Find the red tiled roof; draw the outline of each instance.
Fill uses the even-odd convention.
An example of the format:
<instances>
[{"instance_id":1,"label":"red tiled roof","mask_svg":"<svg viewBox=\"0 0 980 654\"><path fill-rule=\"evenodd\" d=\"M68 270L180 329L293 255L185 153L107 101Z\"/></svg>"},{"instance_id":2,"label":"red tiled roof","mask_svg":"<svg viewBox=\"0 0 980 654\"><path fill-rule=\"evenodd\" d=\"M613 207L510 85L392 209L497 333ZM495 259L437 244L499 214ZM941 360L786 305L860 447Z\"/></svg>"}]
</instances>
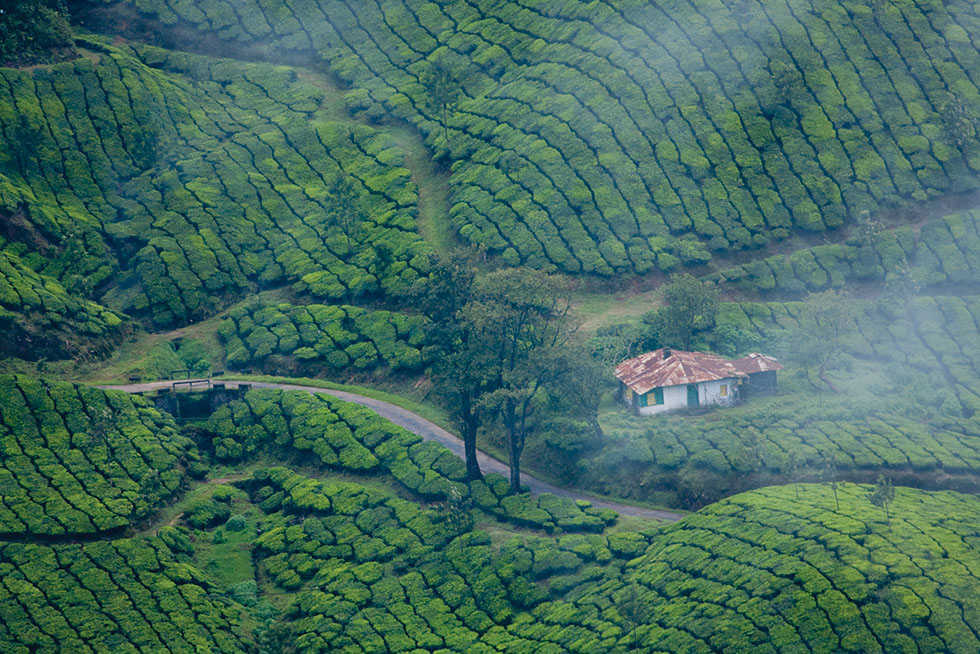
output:
<instances>
[{"instance_id":1,"label":"red tiled roof","mask_svg":"<svg viewBox=\"0 0 980 654\"><path fill-rule=\"evenodd\" d=\"M746 373L740 372L730 361L712 353L672 350L666 359L662 348L620 363L616 368L615 375L635 393L644 394L655 388L696 383L738 377L747 377Z\"/></svg>"},{"instance_id":2,"label":"red tiled roof","mask_svg":"<svg viewBox=\"0 0 980 654\"><path fill-rule=\"evenodd\" d=\"M734 366L741 372L747 374L752 374L762 372L783 370L783 367L776 358L759 353L750 353L744 357L733 361Z\"/></svg>"}]
</instances>

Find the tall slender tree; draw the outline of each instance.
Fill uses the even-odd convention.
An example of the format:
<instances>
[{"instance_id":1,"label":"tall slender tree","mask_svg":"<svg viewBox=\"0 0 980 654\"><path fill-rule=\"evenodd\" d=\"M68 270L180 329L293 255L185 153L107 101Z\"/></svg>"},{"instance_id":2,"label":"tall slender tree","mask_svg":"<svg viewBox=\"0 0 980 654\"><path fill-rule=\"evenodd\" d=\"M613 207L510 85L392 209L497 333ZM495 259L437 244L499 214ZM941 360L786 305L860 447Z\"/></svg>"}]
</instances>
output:
<instances>
[{"instance_id":1,"label":"tall slender tree","mask_svg":"<svg viewBox=\"0 0 980 654\"><path fill-rule=\"evenodd\" d=\"M422 76L422 82L426 90L426 103L429 109L441 115L447 150L450 150L450 139L448 130L449 114L455 110L462 92L455 75L445 59L435 59Z\"/></svg>"},{"instance_id":2,"label":"tall slender tree","mask_svg":"<svg viewBox=\"0 0 980 654\"><path fill-rule=\"evenodd\" d=\"M886 514L886 522L890 523L890 503L894 500L895 494L894 488L890 479L880 475L877 478L875 486L873 490L870 494L870 501L876 506L885 510Z\"/></svg>"},{"instance_id":3,"label":"tall slender tree","mask_svg":"<svg viewBox=\"0 0 980 654\"><path fill-rule=\"evenodd\" d=\"M427 336L428 357L436 362L433 367L433 377L436 392L444 399L463 438L467 478L471 480L483 477L477 459L476 439L484 416L479 401L480 396L489 390L492 379L489 372L489 360L474 336L474 326L465 316L463 309L472 297L476 266L470 256L456 254L436 262L430 274L428 284L420 300L420 309L428 319Z\"/></svg>"},{"instance_id":4,"label":"tall slender tree","mask_svg":"<svg viewBox=\"0 0 980 654\"><path fill-rule=\"evenodd\" d=\"M488 274L475 282L475 297L464 307L465 319L473 327L473 335L490 373L488 387L480 398L480 406L495 413L507 433L510 464L510 480L513 493L520 491L520 459L526 443L529 420L545 393L565 380L575 368L575 357L570 349L576 325L571 318L566 285L559 278L542 272L522 269L505 269Z\"/></svg>"}]
</instances>

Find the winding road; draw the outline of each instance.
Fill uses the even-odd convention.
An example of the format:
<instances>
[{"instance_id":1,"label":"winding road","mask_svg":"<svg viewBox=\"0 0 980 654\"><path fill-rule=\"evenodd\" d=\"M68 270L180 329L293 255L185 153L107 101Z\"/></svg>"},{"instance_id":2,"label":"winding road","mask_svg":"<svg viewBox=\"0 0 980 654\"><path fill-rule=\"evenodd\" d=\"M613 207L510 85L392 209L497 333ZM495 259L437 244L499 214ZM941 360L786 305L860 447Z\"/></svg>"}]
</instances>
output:
<instances>
[{"instance_id":1,"label":"winding road","mask_svg":"<svg viewBox=\"0 0 980 654\"><path fill-rule=\"evenodd\" d=\"M263 388L304 391L315 394L325 394L370 408L379 415L427 440L439 442L461 458L464 457L463 441L458 437L415 413L391 403L345 391L291 384L230 380L226 383L247 383L253 388ZM674 521L681 519L684 514L611 502L585 493L556 486L522 473L521 481L535 493L548 493L576 500L585 500L598 508L610 508L623 515ZM103 389L138 393L171 388L172 381L158 381L156 382L98 386ZM479 450L477 456L481 470L485 473L494 472L509 476L509 465ZM207 379L191 380L203 383Z\"/></svg>"}]
</instances>

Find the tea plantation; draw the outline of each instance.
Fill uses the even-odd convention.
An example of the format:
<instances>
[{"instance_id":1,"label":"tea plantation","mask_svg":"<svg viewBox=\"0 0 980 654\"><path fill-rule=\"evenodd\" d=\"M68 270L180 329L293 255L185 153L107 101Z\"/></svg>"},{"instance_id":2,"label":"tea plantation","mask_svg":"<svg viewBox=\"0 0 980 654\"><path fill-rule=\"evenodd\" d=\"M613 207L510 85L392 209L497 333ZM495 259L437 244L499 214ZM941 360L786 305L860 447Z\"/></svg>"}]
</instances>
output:
<instances>
[{"instance_id":1,"label":"tea plantation","mask_svg":"<svg viewBox=\"0 0 980 654\"><path fill-rule=\"evenodd\" d=\"M223 654L977 654L980 644L980 11L968 0L69 0L26 0L0 15L0 653ZM680 279L700 290L683 346L737 356L758 350L780 356L779 393L746 396L740 405L652 417L634 415L613 397L612 367L624 358L671 343L683 300L661 288ZM518 452L532 481L475 475L415 411L459 428L486 456ZM329 379L404 424L323 392L233 386L251 373ZM186 413L163 378L210 375L209 395L186 394ZM806 333L814 309L840 298L841 324ZM815 344L834 356L806 359Z\"/></svg>"},{"instance_id":2,"label":"tea plantation","mask_svg":"<svg viewBox=\"0 0 980 654\"><path fill-rule=\"evenodd\" d=\"M180 434L170 414L161 413L141 399L117 392L107 392L66 383L50 383L20 376L3 375L0 384L0 533L11 535L55 535L106 533L119 530L151 513L155 507L174 497L182 484L186 467L192 465L198 454L191 440Z\"/></svg>"},{"instance_id":3,"label":"tea plantation","mask_svg":"<svg viewBox=\"0 0 980 654\"><path fill-rule=\"evenodd\" d=\"M919 3L808 0L771 3L694 1L668 4L617 0L575 5L521 1L436 3L420 0L390 2L300 1L276 8L251 0L226 5L208 0L129 0L125 3L167 25L189 24L232 44L255 44L266 52L318 53L336 76L352 84L348 106L370 118L391 113L417 124L436 153L452 162L452 215L455 226L467 240L502 254L504 261L603 274L663 270L708 259L711 251L753 248L798 232L819 232L846 224L862 212L974 188L979 162L973 122L980 111L977 13L971 2Z\"/></svg>"},{"instance_id":4,"label":"tea plantation","mask_svg":"<svg viewBox=\"0 0 980 654\"><path fill-rule=\"evenodd\" d=\"M226 361L231 366L240 368L253 364L260 364L271 355L293 357L315 370L326 364L330 369L338 371L351 367L362 370L385 366L391 370L419 370L424 364L422 348L425 337L422 318L386 311L371 311L352 306L319 305L297 306L282 304L274 306L254 305L232 310L217 331L226 347Z\"/></svg>"},{"instance_id":5,"label":"tea plantation","mask_svg":"<svg viewBox=\"0 0 980 654\"><path fill-rule=\"evenodd\" d=\"M980 215L976 210L953 213L942 218L926 222L917 227L903 226L890 230L883 230L867 243L855 237L842 244L828 244L797 250L787 255L777 255L721 270L710 278L748 294L786 298L831 288L840 289L854 282L904 283L922 291L947 288L956 284L975 284L978 279L977 255L980 250L980 237L977 226Z\"/></svg>"},{"instance_id":6,"label":"tea plantation","mask_svg":"<svg viewBox=\"0 0 980 654\"><path fill-rule=\"evenodd\" d=\"M33 71L0 69L0 117L6 146L0 155L3 206L11 239L3 245L13 272L26 268L11 286L46 286L57 298L59 290L50 277L78 294L102 295L104 303L164 327L203 318L256 285L294 284L297 291L331 299L354 298L370 292L405 293L424 273L426 247L416 232L416 190L402 164L403 155L384 132L368 127L334 122L317 117L324 92L300 80L295 71L262 64L244 65L145 47L115 47L91 39L91 56ZM29 291L3 294L5 311L27 316L40 305L54 316L96 315L80 322L91 332L100 331L99 312L88 305L46 308Z\"/></svg>"},{"instance_id":7,"label":"tea plantation","mask_svg":"<svg viewBox=\"0 0 980 654\"><path fill-rule=\"evenodd\" d=\"M463 520L447 503L423 508L415 498L400 497L373 479L312 478L287 467L265 467L229 486L215 486L210 500L188 505L178 526L161 526L156 534L71 544L0 543L0 609L4 617L0 645L10 652L107 651L244 652L273 642L299 652L720 652L971 652L980 646L975 599L980 502L973 496L898 488L887 512L871 503L871 487L851 484L766 488L725 499L666 528L653 525L642 531L548 536ZM243 568L221 583L200 566L226 539L251 544ZM205 504L224 509L200 521Z\"/></svg>"}]
</instances>

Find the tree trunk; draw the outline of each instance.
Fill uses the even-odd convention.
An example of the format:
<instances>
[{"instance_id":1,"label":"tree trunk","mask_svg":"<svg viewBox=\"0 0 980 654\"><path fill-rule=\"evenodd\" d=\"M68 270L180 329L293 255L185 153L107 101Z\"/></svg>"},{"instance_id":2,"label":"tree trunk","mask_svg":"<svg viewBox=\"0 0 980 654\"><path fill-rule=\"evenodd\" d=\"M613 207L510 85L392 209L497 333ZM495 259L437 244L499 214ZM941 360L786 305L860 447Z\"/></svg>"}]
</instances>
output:
<instances>
[{"instance_id":1,"label":"tree trunk","mask_svg":"<svg viewBox=\"0 0 980 654\"><path fill-rule=\"evenodd\" d=\"M451 162L452 157L448 131L448 106L445 104L443 104L443 116L444 132L446 143L447 151L449 154L448 158Z\"/></svg>"},{"instance_id":2,"label":"tree trunk","mask_svg":"<svg viewBox=\"0 0 980 654\"><path fill-rule=\"evenodd\" d=\"M521 493L520 466L520 457L521 453L517 446L517 440L516 435L511 432L509 436L510 480L511 491L516 494Z\"/></svg>"},{"instance_id":3,"label":"tree trunk","mask_svg":"<svg viewBox=\"0 0 980 654\"><path fill-rule=\"evenodd\" d=\"M822 362L819 367L818 372L818 376L821 381L825 383L830 390L835 393L839 393L839 391L835 385L827 378L826 373L826 362Z\"/></svg>"},{"instance_id":4,"label":"tree trunk","mask_svg":"<svg viewBox=\"0 0 980 654\"><path fill-rule=\"evenodd\" d=\"M516 408L512 401L508 401L504 409L504 422L506 426L508 435L510 474L510 481L511 491L516 494L521 493L520 466L520 457L522 453L523 445L521 441L517 423Z\"/></svg>"},{"instance_id":5,"label":"tree trunk","mask_svg":"<svg viewBox=\"0 0 980 654\"><path fill-rule=\"evenodd\" d=\"M466 481L472 481L483 478L477 458L477 442L478 422L472 406L472 398L469 392L460 393L464 448L464 452L466 468Z\"/></svg>"},{"instance_id":6,"label":"tree trunk","mask_svg":"<svg viewBox=\"0 0 980 654\"><path fill-rule=\"evenodd\" d=\"M811 386L816 390L822 390L812 379L809 367L805 366L804 368L805 374L806 379Z\"/></svg>"}]
</instances>

